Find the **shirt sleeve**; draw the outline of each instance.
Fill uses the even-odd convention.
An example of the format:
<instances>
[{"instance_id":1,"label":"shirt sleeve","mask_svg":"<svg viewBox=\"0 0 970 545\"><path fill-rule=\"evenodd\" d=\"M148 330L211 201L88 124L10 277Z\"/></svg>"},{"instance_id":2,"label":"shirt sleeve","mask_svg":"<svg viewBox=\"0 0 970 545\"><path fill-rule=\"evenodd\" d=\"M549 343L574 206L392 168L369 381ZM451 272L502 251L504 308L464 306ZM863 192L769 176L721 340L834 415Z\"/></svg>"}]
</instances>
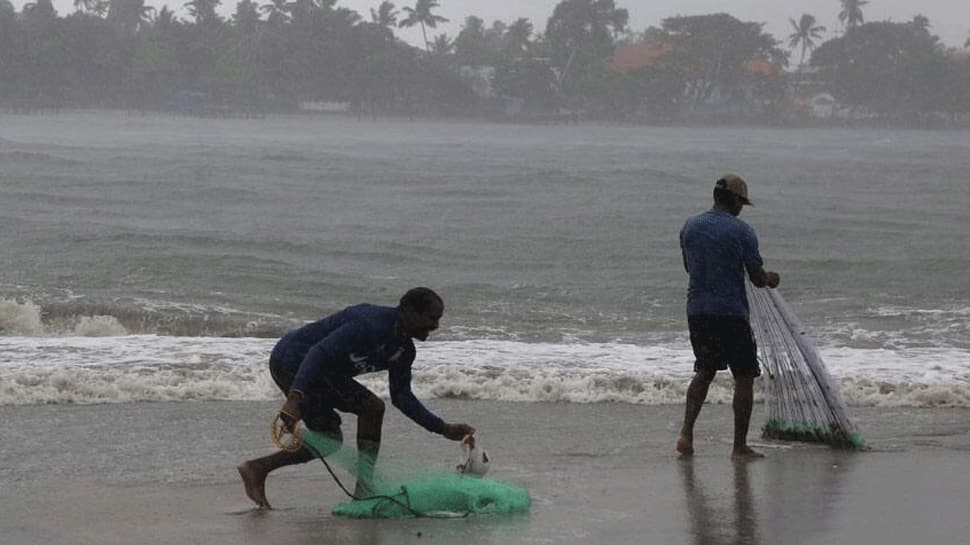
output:
<instances>
[{"instance_id":1,"label":"shirt sleeve","mask_svg":"<svg viewBox=\"0 0 970 545\"><path fill-rule=\"evenodd\" d=\"M759 250L759 242L755 231L750 225L745 225L746 229L744 229L741 243L743 253L742 257L745 267L758 266L763 266L763 260Z\"/></svg>"},{"instance_id":2,"label":"shirt sleeve","mask_svg":"<svg viewBox=\"0 0 970 545\"><path fill-rule=\"evenodd\" d=\"M411 389L411 366L410 364L393 367L389 370L389 387L392 404L414 422L431 432L441 434L444 430L445 422L429 410L416 398Z\"/></svg>"},{"instance_id":3,"label":"shirt sleeve","mask_svg":"<svg viewBox=\"0 0 970 545\"><path fill-rule=\"evenodd\" d=\"M333 331L323 339L311 347L302 361L291 385L291 390L304 390L308 385L313 383L329 368L334 368L342 361L346 359L346 355L350 352L360 332L352 323L346 323Z\"/></svg>"}]
</instances>

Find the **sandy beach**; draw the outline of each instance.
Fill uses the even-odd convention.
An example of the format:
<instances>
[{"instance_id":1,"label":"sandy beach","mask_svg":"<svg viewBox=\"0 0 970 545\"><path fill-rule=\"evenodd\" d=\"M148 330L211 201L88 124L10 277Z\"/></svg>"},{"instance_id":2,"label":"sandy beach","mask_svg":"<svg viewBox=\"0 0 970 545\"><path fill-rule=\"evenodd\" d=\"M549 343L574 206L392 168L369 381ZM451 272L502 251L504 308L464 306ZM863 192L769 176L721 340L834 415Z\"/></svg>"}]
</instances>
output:
<instances>
[{"instance_id":1,"label":"sandy beach","mask_svg":"<svg viewBox=\"0 0 970 545\"><path fill-rule=\"evenodd\" d=\"M481 442L494 459L489 477L528 487L534 501L530 513L516 516L476 516L455 520L412 519L371 521L342 519L329 514L334 505L346 499L319 462L282 470L271 476L266 489L276 510L252 510L234 469L239 460L271 451L265 428L275 404L263 402L199 402L0 407L0 541L3 545L256 544L552 543L773 544L963 544L970 529L966 508L970 499L970 414L964 409L855 409L871 451L847 452L816 446L751 439L768 456L762 461L741 465L730 462L729 405L707 405L701 416L693 461L679 460L672 450L682 408L674 405L508 403L434 400L431 406L450 419L465 420L478 427ZM459 457L457 445L427 434L392 410L388 412L382 461L387 471L449 469ZM754 422L760 422L764 407L756 405ZM347 418L345 433L353 430L352 418Z\"/></svg>"}]
</instances>

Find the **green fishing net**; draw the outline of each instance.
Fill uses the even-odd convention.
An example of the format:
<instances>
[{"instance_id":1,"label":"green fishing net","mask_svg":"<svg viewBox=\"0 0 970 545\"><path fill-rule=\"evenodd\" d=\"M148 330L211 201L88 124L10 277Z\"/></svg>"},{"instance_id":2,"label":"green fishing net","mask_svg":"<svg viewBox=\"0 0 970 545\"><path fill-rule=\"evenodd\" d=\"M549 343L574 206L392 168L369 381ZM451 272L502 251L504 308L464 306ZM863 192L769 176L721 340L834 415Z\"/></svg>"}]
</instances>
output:
<instances>
[{"instance_id":1,"label":"green fishing net","mask_svg":"<svg viewBox=\"0 0 970 545\"><path fill-rule=\"evenodd\" d=\"M531 507L531 497L526 489L495 480L464 475L453 472L437 472L404 479L390 479L385 476L376 478L370 498L341 503L332 510L333 515L355 518L396 518L417 516L458 517L473 514L505 514L525 512ZM341 450L340 443L322 434L305 429L303 439L304 445L329 463L337 464L351 471L356 464L356 456L347 449Z\"/></svg>"}]
</instances>

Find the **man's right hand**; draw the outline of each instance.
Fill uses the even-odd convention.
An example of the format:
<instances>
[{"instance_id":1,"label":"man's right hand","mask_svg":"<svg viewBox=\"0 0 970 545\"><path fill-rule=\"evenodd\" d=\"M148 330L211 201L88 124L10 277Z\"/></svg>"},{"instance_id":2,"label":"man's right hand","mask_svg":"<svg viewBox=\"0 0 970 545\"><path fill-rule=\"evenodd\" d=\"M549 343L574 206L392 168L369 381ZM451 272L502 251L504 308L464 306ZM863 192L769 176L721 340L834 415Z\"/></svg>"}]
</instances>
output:
<instances>
[{"instance_id":1,"label":"man's right hand","mask_svg":"<svg viewBox=\"0 0 970 545\"><path fill-rule=\"evenodd\" d=\"M780 275L776 272L766 271L765 275L766 287L774 289L779 285L780 281Z\"/></svg>"},{"instance_id":2,"label":"man's right hand","mask_svg":"<svg viewBox=\"0 0 970 545\"><path fill-rule=\"evenodd\" d=\"M469 425L462 423L446 423L443 432L442 430L442 435L447 438L454 441L461 441L466 436L475 434L476 429Z\"/></svg>"},{"instance_id":3,"label":"man's right hand","mask_svg":"<svg viewBox=\"0 0 970 545\"><path fill-rule=\"evenodd\" d=\"M296 425L302 417L302 412L300 408L300 404L302 400L302 392L292 391L288 393L287 398L280 410L280 417L284 426L287 431L292 433Z\"/></svg>"}]
</instances>

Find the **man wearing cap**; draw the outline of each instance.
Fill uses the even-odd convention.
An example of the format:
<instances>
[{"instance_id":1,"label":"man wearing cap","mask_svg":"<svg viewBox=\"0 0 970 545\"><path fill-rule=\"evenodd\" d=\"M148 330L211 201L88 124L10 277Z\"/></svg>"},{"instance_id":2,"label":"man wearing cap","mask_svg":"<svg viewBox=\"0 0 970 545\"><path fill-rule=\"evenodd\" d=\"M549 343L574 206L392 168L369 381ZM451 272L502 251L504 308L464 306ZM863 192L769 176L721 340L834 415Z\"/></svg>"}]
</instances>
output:
<instances>
[{"instance_id":1,"label":"man wearing cap","mask_svg":"<svg viewBox=\"0 0 970 545\"><path fill-rule=\"evenodd\" d=\"M751 205L746 182L737 174L728 174L715 181L713 209L687 219L680 233L680 241L685 268L689 275L687 310L691 345L695 356L694 375L688 388L684 421L677 444L677 450L684 456L692 456L694 426L716 372L730 368L735 384L733 403L734 425L733 460L742 461L763 457L747 445L747 435L753 402L753 382L760 374L755 342L749 322L749 313L744 275L745 270L754 286L774 288L780 283L779 274L765 270L759 251L757 235L752 227L738 218L743 206Z\"/></svg>"}]
</instances>

